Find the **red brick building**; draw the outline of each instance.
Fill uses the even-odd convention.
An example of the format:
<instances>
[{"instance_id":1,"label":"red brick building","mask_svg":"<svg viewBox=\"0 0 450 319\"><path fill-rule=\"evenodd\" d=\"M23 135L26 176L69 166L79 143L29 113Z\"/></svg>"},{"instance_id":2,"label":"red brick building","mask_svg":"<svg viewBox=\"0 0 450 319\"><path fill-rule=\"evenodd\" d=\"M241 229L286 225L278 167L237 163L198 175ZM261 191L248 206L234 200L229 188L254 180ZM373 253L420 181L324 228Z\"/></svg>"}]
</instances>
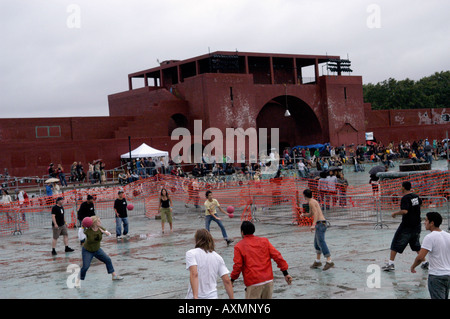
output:
<instances>
[{"instance_id":1,"label":"red brick building","mask_svg":"<svg viewBox=\"0 0 450 319\"><path fill-rule=\"evenodd\" d=\"M373 111L363 102L362 77L343 75L320 75L320 71L330 59L340 59L337 56L274 54L231 52L216 52L181 61L164 61L157 67L128 74L128 91L108 95L109 116L93 117L0 119L0 138L3 154L0 158L0 171L7 167L11 176L43 176L49 163L62 163L67 173L73 161L81 161L87 169L87 162L100 158L106 163L107 168L120 166L120 155L129 150L129 136L133 149L144 142L157 149L170 151L177 140L171 140L171 132L178 127L185 127L192 133L194 120L202 120L203 130L209 127L216 127L223 131L227 128L280 128L280 148L329 142L333 145L365 143L365 132L373 131L377 139L382 141L421 138L441 138L450 125L445 121L418 119L425 111L430 118L443 110L409 110ZM137 89L135 81L142 81ZM287 109L291 116L284 116Z\"/></svg>"}]
</instances>

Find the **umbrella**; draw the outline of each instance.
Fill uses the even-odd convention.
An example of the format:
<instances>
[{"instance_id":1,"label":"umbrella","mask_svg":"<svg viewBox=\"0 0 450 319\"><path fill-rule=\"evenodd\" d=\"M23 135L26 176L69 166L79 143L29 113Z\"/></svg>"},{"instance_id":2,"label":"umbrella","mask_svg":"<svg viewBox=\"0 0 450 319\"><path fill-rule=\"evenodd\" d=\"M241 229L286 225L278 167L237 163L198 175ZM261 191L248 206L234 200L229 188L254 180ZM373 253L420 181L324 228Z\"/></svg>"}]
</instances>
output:
<instances>
[{"instance_id":1,"label":"umbrella","mask_svg":"<svg viewBox=\"0 0 450 319\"><path fill-rule=\"evenodd\" d=\"M53 183L61 181L57 178L50 178L46 180L45 183Z\"/></svg>"},{"instance_id":2,"label":"umbrella","mask_svg":"<svg viewBox=\"0 0 450 319\"><path fill-rule=\"evenodd\" d=\"M370 169L369 174L371 175L375 175L380 172L385 172L385 170L386 170L384 165L377 165L379 166L374 166L374 167Z\"/></svg>"}]
</instances>

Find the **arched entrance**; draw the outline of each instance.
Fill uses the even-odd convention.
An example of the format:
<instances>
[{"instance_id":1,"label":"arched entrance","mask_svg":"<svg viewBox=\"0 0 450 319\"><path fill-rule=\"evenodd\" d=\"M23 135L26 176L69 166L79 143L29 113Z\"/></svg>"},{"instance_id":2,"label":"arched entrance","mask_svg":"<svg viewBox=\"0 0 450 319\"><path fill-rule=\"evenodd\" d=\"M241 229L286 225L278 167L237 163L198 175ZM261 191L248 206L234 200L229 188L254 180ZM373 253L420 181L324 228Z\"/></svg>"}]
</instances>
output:
<instances>
[{"instance_id":1,"label":"arched entrance","mask_svg":"<svg viewBox=\"0 0 450 319\"><path fill-rule=\"evenodd\" d=\"M293 147L299 145L308 145L318 143L323 143L323 132L319 120L308 104L296 97L283 95L275 98L266 103L262 108L259 113L256 120L257 128L268 128L268 147L270 151L270 137L271 128L279 128L280 153L284 150L280 148L287 146ZM290 112L290 116L286 116L286 109Z\"/></svg>"}]
</instances>

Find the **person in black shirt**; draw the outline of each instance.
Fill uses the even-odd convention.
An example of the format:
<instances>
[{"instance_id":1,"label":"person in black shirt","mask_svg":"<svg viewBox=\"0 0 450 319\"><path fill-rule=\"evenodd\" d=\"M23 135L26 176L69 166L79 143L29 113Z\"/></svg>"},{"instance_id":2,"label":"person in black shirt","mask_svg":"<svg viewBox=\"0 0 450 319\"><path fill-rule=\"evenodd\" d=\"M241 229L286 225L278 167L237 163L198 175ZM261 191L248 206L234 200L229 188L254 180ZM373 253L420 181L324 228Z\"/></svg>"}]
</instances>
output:
<instances>
[{"instance_id":1,"label":"person in black shirt","mask_svg":"<svg viewBox=\"0 0 450 319\"><path fill-rule=\"evenodd\" d=\"M80 205L77 216L79 227L81 227L83 219L86 217L90 217L95 216L94 197L91 195L87 195L87 200ZM80 240L80 244L83 244L85 240L83 239L84 240Z\"/></svg>"},{"instance_id":2,"label":"person in black shirt","mask_svg":"<svg viewBox=\"0 0 450 319\"><path fill-rule=\"evenodd\" d=\"M92 195L88 195L87 198L87 200L81 204L79 209L77 218L78 218L79 223L80 227L81 225L82 220L86 217L90 217L95 216L95 210L94 203L94 199Z\"/></svg>"},{"instance_id":3,"label":"person in black shirt","mask_svg":"<svg viewBox=\"0 0 450 319\"><path fill-rule=\"evenodd\" d=\"M124 196L124 192L119 190L118 194L118 198L115 200L114 204L114 208L116 216L116 235L117 239L121 239L124 235L125 237L129 238L128 231L129 231L127 209L127 202ZM122 237L122 223L123 225L123 235Z\"/></svg>"},{"instance_id":4,"label":"person in black shirt","mask_svg":"<svg viewBox=\"0 0 450 319\"><path fill-rule=\"evenodd\" d=\"M64 209L62 205L63 198L59 196L56 200L56 205L53 206L51 214L52 218L52 228L53 232L52 249L52 256L57 254L55 249L56 247L57 240L62 234L65 247L65 252L70 252L75 251L68 246L68 236L67 227L64 216Z\"/></svg>"},{"instance_id":5,"label":"person in black shirt","mask_svg":"<svg viewBox=\"0 0 450 319\"><path fill-rule=\"evenodd\" d=\"M402 215L402 220L395 234L391 244L390 260L382 269L385 271L391 271L395 270L394 261L397 253L402 253L408 244L410 245L412 251L419 253L421 246L419 239L420 239L421 227L421 211L422 199L416 194L414 194L411 188L411 183L408 181L404 181L401 188L403 196L400 205L400 210L391 214L394 219L398 215ZM422 269L427 269L428 263L423 261L422 265Z\"/></svg>"},{"instance_id":6,"label":"person in black shirt","mask_svg":"<svg viewBox=\"0 0 450 319\"><path fill-rule=\"evenodd\" d=\"M164 235L164 226L165 222L168 222L170 227L170 232L174 231L173 230L172 215L172 200L167 191L164 187L161 191L159 201L159 209L161 217L162 234L163 233Z\"/></svg>"}]
</instances>

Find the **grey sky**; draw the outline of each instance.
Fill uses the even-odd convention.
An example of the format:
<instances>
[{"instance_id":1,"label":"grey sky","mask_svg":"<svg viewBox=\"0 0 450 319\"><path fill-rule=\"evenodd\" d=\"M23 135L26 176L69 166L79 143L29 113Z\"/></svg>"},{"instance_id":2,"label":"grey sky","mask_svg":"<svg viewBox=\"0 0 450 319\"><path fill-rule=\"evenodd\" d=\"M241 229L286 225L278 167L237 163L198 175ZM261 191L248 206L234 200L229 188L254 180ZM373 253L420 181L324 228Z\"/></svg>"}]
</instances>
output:
<instances>
[{"instance_id":1,"label":"grey sky","mask_svg":"<svg viewBox=\"0 0 450 319\"><path fill-rule=\"evenodd\" d=\"M354 75L362 75L364 83L375 83L392 77L399 80L407 78L416 80L440 71L449 70L450 28L448 17L450 1L442 0L413 1L319 0L310 1L290 0L165 0L161 1L147 0L1 0L0 5L0 30L1 48L0 71L0 118L23 117L108 116L107 95L127 90L127 74L157 66L157 60L184 59L214 51L229 51L304 54L327 54L350 58Z\"/></svg>"}]
</instances>

